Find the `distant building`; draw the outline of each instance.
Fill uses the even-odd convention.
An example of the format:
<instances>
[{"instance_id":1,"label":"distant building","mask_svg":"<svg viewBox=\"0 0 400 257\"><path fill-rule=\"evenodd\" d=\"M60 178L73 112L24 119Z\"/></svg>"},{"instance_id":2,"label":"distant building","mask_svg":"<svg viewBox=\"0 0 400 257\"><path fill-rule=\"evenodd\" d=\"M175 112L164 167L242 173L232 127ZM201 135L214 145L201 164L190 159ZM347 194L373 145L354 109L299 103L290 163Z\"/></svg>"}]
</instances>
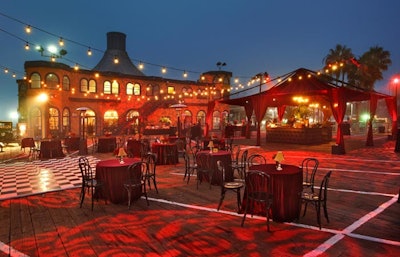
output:
<instances>
[{"instance_id":1,"label":"distant building","mask_svg":"<svg viewBox=\"0 0 400 257\"><path fill-rule=\"evenodd\" d=\"M133 64L125 49L126 34L118 32L108 32L107 37L107 49L99 63L91 70L76 69L61 63L46 61L27 61L24 66L27 80L18 80L19 122L26 125L26 136L37 138L65 137L70 134L78 134L83 133L87 136L100 136L106 133L117 135L137 134L142 130L148 128L161 128L165 126L176 126L178 112L180 115L182 130L200 121L202 128L206 126L206 117L210 101L228 96L229 92L232 73L225 71L211 71L203 73L197 81L177 80L151 76L147 76ZM228 117L229 106L217 103L209 116L208 126L210 131L220 131ZM187 107L177 111L169 106L183 102Z\"/></svg>"}]
</instances>

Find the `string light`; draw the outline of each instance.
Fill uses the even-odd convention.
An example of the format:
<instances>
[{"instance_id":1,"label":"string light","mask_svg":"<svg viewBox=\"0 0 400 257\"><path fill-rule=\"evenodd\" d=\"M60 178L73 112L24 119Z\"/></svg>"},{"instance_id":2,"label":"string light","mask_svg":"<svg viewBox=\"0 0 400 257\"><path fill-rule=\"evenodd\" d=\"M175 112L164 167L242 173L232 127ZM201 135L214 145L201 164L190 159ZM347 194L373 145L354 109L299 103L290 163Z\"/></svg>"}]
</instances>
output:
<instances>
[{"instance_id":1,"label":"string light","mask_svg":"<svg viewBox=\"0 0 400 257\"><path fill-rule=\"evenodd\" d=\"M117 64L119 63L119 60L117 56L114 56L114 63Z\"/></svg>"},{"instance_id":2,"label":"string light","mask_svg":"<svg viewBox=\"0 0 400 257\"><path fill-rule=\"evenodd\" d=\"M87 55L90 56L92 55L92 51L90 47L89 47L87 51Z\"/></svg>"},{"instance_id":3,"label":"string light","mask_svg":"<svg viewBox=\"0 0 400 257\"><path fill-rule=\"evenodd\" d=\"M59 45L62 46L64 46L64 41L62 37L60 37L59 41Z\"/></svg>"},{"instance_id":4,"label":"string light","mask_svg":"<svg viewBox=\"0 0 400 257\"><path fill-rule=\"evenodd\" d=\"M30 46L28 42L26 42L25 46L25 50L29 50L30 48Z\"/></svg>"},{"instance_id":5,"label":"string light","mask_svg":"<svg viewBox=\"0 0 400 257\"><path fill-rule=\"evenodd\" d=\"M28 34L32 33L31 32L31 26L29 25L28 24L25 28L25 32Z\"/></svg>"}]
</instances>

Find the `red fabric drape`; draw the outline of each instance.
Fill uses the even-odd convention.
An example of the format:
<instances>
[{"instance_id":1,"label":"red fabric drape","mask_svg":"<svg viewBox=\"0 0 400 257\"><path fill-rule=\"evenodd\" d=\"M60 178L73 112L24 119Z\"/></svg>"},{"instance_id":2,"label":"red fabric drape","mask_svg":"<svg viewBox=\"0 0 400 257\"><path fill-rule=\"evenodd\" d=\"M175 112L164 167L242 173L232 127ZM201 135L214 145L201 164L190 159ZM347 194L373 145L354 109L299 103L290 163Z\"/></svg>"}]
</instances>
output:
<instances>
[{"instance_id":1,"label":"red fabric drape","mask_svg":"<svg viewBox=\"0 0 400 257\"><path fill-rule=\"evenodd\" d=\"M256 145L260 146L260 141L261 133L260 129L261 125L261 122L264 117L267 107L267 101L263 101L263 98L261 94L258 95L252 98L254 109L255 116L257 121L257 141Z\"/></svg>"},{"instance_id":2,"label":"red fabric drape","mask_svg":"<svg viewBox=\"0 0 400 257\"><path fill-rule=\"evenodd\" d=\"M247 119L246 130L246 138L249 139L250 137L250 131L251 121L251 117L253 113L253 106L252 102L249 102L248 104L244 106Z\"/></svg>"},{"instance_id":3,"label":"red fabric drape","mask_svg":"<svg viewBox=\"0 0 400 257\"><path fill-rule=\"evenodd\" d=\"M397 101L396 97L390 97L392 98L387 98L385 99L389 114L391 115L392 121L392 138L395 138L397 135Z\"/></svg>"},{"instance_id":4,"label":"red fabric drape","mask_svg":"<svg viewBox=\"0 0 400 257\"><path fill-rule=\"evenodd\" d=\"M206 117L206 123L204 136L208 136L209 132L209 124L212 124L212 116L214 111L215 105L215 101L213 100L214 101L209 101L208 103Z\"/></svg>"},{"instance_id":5,"label":"red fabric drape","mask_svg":"<svg viewBox=\"0 0 400 257\"><path fill-rule=\"evenodd\" d=\"M342 150L344 154L344 142L342 130L342 125L346 109L346 102L344 93L344 89L345 88L341 87L340 88L336 88L331 90L331 107L332 113L338 125L336 139L336 143Z\"/></svg>"},{"instance_id":6,"label":"red fabric drape","mask_svg":"<svg viewBox=\"0 0 400 257\"><path fill-rule=\"evenodd\" d=\"M282 120L285 112L286 106L287 105L281 105L283 106L279 106L277 107L278 113L278 118L281 123Z\"/></svg>"},{"instance_id":7,"label":"red fabric drape","mask_svg":"<svg viewBox=\"0 0 400 257\"><path fill-rule=\"evenodd\" d=\"M372 124L374 117L376 113L377 103L378 99L376 95L375 94L371 94L370 99L370 117L368 127L367 137L366 146L373 146L373 137Z\"/></svg>"}]
</instances>

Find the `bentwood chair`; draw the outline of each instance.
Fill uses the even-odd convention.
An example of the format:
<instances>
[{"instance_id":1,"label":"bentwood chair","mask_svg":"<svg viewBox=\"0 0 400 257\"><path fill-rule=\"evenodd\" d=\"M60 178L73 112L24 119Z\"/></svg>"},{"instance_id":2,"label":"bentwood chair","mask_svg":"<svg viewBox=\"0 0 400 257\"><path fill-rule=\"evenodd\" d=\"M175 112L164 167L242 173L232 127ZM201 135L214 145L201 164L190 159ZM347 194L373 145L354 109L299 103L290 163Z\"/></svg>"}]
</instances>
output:
<instances>
[{"instance_id":1,"label":"bentwood chair","mask_svg":"<svg viewBox=\"0 0 400 257\"><path fill-rule=\"evenodd\" d=\"M217 166L220 174L221 184L221 191L220 200L217 209L219 211L227 191L232 191L236 193L237 197L237 209L238 213L239 213L241 206L241 192L240 194L241 188L245 187L244 186L244 183L240 182L225 182L225 170L226 170L222 161L218 160L217 162Z\"/></svg>"},{"instance_id":2,"label":"bentwood chair","mask_svg":"<svg viewBox=\"0 0 400 257\"><path fill-rule=\"evenodd\" d=\"M176 142L177 147L178 157L180 157L184 158L184 155L186 151L186 144L183 139L178 139Z\"/></svg>"},{"instance_id":3,"label":"bentwood chair","mask_svg":"<svg viewBox=\"0 0 400 257\"><path fill-rule=\"evenodd\" d=\"M129 210L131 206L131 202L133 201L132 197L132 193L140 191L140 196L144 195L146 199L147 205L149 207L149 203L147 195L146 186L146 182L144 179L144 175L147 171L148 170L148 166L146 162L142 161L138 162L136 162L131 165L128 167L129 179L124 183L124 187L127 191L128 195L128 208Z\"/></svg>"},{"instance_id":4,"label":"bentwood chair","mask_svg":"<svg viewBox=\"0 0 400 257\"><path fill-rule=\"evenodd\" d=\"M88 193L91 194L92 200L91 207L93 211L94 203L94 199L95 193L97 197L98 197L101 190L103 186L103 183L95 178L95 173L91 167L87 158L85 157L80 157L78 161L79 167L81 172L82 180L82 186L80 196L80 207L81 209L85 196L86 189L88 189Z\"/></svg>"},{"instance_id":5,"label":"bentwood chair","mask_svg":"<svg viewBox=\"0 0 400 257\"><path fill-rule=\"evenodd\" d=\"M269 222L270 218L270 214L273 201L273 197L271 185L271 181L270 177L267 173L260 171L255 170L251 170L246 173L245 180L245 185L246 187L245 194L246 204L242 221L241 226L243 227L246 216L249 210L253 217L255 203L256 204L261 204L265 208L265 212L267 221L267 228L269 232L270 230Z\"/></svg>"},{"instance_id":6,"label":"bentwood chair","mask_svg":"<svg viewBox=\"0 0 400 257\"><path fill-rule=\"evenodd\" d=\"M304 206L304 210L303 215L304 217L307 209L308 202L314 205L317 213L317 222L319 226L320 230L321 228L321 221L320 214L321 206L324 210L324 215L328 223L329 223L329 221L327 209L327 189L332 171L329 171L324 177L321 183L318 193L314 192L303 192L301 197L302 201L305 205Z\"/></svg>"},{"instance_id":7,"label":"bentwood chair","mask_svg":"<svg viewBox=\"0 0 400 257\"><path fill-rule=\"evenodd\" d=\"M249 156L247 161L248 167L255 165L266 164L267 162L266 158L263 155L259 154L253 154Z\"/></svg>"},{"instance_id":8,"label":"bentwood chair","mask_svg":"<svg viewBox=\"0 0 400 257\"><path fill-rule=\"evenodd\" d=\"M232 166L232 171L234 174L235 170L236 170L239 176L240 181L245 179L245 175L247 164L248 150L243 150L245 151L242 151L240 158L237 163L233 163Z\"/></svg>"},{"instance_id":9,"label":"bentwood chair","mask_svg":"<svg viewBox=\"0 0 400 257\"><path fill-rule=\"evenodd\" d=\"M315 158L306 158L302 161L301 168L303 172L303 187L304 189L308 188L312 191L310 192L314 192L314 185L315 175L317 171L319 165L319 161Z\"/></svg>"},{"instance_id":10,"label":"bentwood chair","mask_svg":"<svg viewBox=\"0 0 400 257\"><path fill-rule=\"evenodd\" d=\"M183 180L185 180L187 177L187 184L188 184L190 180L190 176L196 171L197 171L197 165L194 158L191 158L190 155L186 151L183 156L184 156L185 166L185 172Z\"/></svg>"},{"instance_id":11,"label":"bentwood chair","mask_svg":"<svg viewBox=\"0 0 400 257\"><path fill-rule=\"evenodd\" d=\"M147 181L149 189L151 189L151 181L152 181L157 193L158 193L156 178L156 167L157 159L156 154L152 153L148 153L145 157L145 161L147 164L147 169L145 173L144 174L144 180Z\"/></svg>"},{"instance_id":12,"label":"bentwood chair","mask_svg":"<svg viewBox=\"0 0 400 257\"><path fill-rule=\"evenodd\" d=\"M197 172L197 186L196 184L197 190L200 183L201 184L204 179L208 179L209 181L209 186L211 190L211 185L213 174L213 170L211 169L210 156L208 153L204 152L199 152L196 154Z\"/></svg>"}]
</instances>

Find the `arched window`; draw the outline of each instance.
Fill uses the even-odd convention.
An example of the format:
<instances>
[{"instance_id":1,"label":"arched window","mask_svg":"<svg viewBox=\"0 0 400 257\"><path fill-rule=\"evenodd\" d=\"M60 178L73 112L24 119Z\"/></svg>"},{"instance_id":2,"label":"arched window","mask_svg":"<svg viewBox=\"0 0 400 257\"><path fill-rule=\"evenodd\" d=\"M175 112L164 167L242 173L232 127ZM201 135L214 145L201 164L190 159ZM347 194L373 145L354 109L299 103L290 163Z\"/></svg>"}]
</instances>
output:
<instances>
[{"instance_id":1,"label":"arched window","mask_svg":"<svg viewBox=\"0 0 400 257\"><path fill-rule=\"evenodd\" d=\"M192 119L192 114L189 110L185 110L182 115L183 115L183 121L184 121L183 125L185 129L191 127L193 122Z\"/></svg>"},{"instance_id":2,"label":"arched window","mask_svg":"<svg viewBox=\"0 0 400 257\"><path fill-rule=\"evenodd\" d=\"M116 128L117 128L118 124L118 115L117 111L113 110L109 110L105 112L104 117L104 128L105 132L109 132L113 133Z\"/></svg>"},{"instance_id":3,"label":"arched window","mask_svg":"<svg viewBox=\"0 0 400 257\"><path fill-rule=\"evenodd\" d=\"M218 111L214 111L213 114L212 129L220 129L221 127L220 121L221 117L220 116L220 112Z\"/></svg>"},{"instance_id":4,"label":"arched window","mask_svg":"<svg viewBox=\"0 0 400 257\"><path fill-rule=\"evenodd\" d=\"M201 110L197 113L196 121L197 122L195 123L200 122L200 123L202 127L206 124L205 123L206 112Z\"/></svg>"},{"instance_id":5,"label":"arched window","mask_svg":"<svg viewBox=\"0 0 400 257\"><path fill-rule=\"evenodd\" d=\"M111 94L111 85L110 81L105 81L103 85L103 93L106 94Z\"/></svg>"},{"instance_id":6,"label":"arched window","mask_svg":"<svg viewBox=\"0 0 400 257\"><path fill-rule=\"evenodd\" d=\"M33 127L33 134L35 138L41 138L42 134L42 114L39 108L38 107L34 107L34 109L33 107L30 113L31 127L32 129Z\"/></svg>"},{"instance_id":7,"label":"arched window","mask_svg":"<svg viewBox=\"0 0 400 257\"><path fill-rule=\"evenodd\" d=\"M96 134L96 116L94 111L92 110L87 110L85 113L86 121L87 125L87 129L86 130L87 136L95 136Z\"/></svg>"},{"instance_id":8,"label":"arched window","mask_svg":"<svg viewBox=\"0 0 400 257\"><path fill-rule=\"evenodd\" d=\"M67 133L68 132L69 132L71 128L70 125L70 110L68 108L64 108L62 114L62 123L63 131Z\"/></svg>"},{"instance_id":9,"label":"arched window","mask_svg":"<svg viewBox=\"0 0 400 257\"><path fill-rule=\"evenodd\" d=\"M140 96L141 94L141 88L140 84L136 83L134 85L134 95L136 96Z\"/></svg>"},{"instance_id":10,"label":"arched window","mask_svg":"<svg viewBox=\"0 0 400 257\"><path fill-rule=\"evenodd\" d=\"M51 133L58 132L59 128L59 119L60 117L58 109L50 107L49 110L49 128Z\"/></svg>"},{"instance_id":11,"label":"arched window","mask_svg":"<svg viewBox=\"0 0 400 257\"><path fill-rule=\"evenodd\" d=\"M35 88L37 89L41 88L41 78L39 73L32 73L30 80L31 84L31 88Z\"/></svg>"},{"instance_id":12,"label":"arched window","mask_svg":"<svg viewBox=\"0 0 400 257\"><path fill-rule=\"evenodd\" d=\"M80 85L80 91L84 93L87 93L89 91L88 84L88 80L84 78L82 80L81 78Z\"/></svg>"},{"instance_id":13,"label":"arched window","mask_svg":"<svg viewBox=\"0 0 400 257\"><path fill-rule=\"evenodd\" d=\"M134 85L131 83L127 83L126 88L126 94L129 95L133 95L134 89Z\"/></svg>"},{"instance_id":14,"label":"arched window","mask_svg":"<svg viewBox=\"0 0 400 257\"><path fill-rule=\"evenodd\" d=\"M59 87L59 79L57 75L53 73L50 73L46 75L45 80L45 84L48 89L58 89Z\"/></svg>"},{"instance_id":15,"label":"arched window","mask_svg":"<svg viewBox=\"0 0 400 257\"><path fill-rule=\"evenodd\" d=\"M119 94L119 84L115 79L112 84L112 90L111 88L112 94L117 95Z\"/></svg>"},{"instance_id":16,"label":"arched window","mask_svg":"<svg viewBox=\"0 0 400 257\"><path fill-rule=\"evenodd\" d=\"M70 81L68 76L63 76L62 85L63 90L65 91L69 91L70 89Z\"/></svg>"},{"instance_id":17,"label":"arched window","mask_svg":"<svg viewBox=\"0 0 400 257\"><path fill-rule=\"evenodd\" d=\"M126 115L126 121L132 121L136 120L139 116L139 112L135 110L130 110Z\"/></svg>"},{"instance_id":18,"label":"arched window","mask_svg":"<svg viewBox=\"0 0 400 257\"><path fill-rule=\"evenodd\" d=\"M96 93L97 92L97 88L96 81L94 79L90 79L89 81L88 92L92 93Z\"/></svg>"}]
</instances>

